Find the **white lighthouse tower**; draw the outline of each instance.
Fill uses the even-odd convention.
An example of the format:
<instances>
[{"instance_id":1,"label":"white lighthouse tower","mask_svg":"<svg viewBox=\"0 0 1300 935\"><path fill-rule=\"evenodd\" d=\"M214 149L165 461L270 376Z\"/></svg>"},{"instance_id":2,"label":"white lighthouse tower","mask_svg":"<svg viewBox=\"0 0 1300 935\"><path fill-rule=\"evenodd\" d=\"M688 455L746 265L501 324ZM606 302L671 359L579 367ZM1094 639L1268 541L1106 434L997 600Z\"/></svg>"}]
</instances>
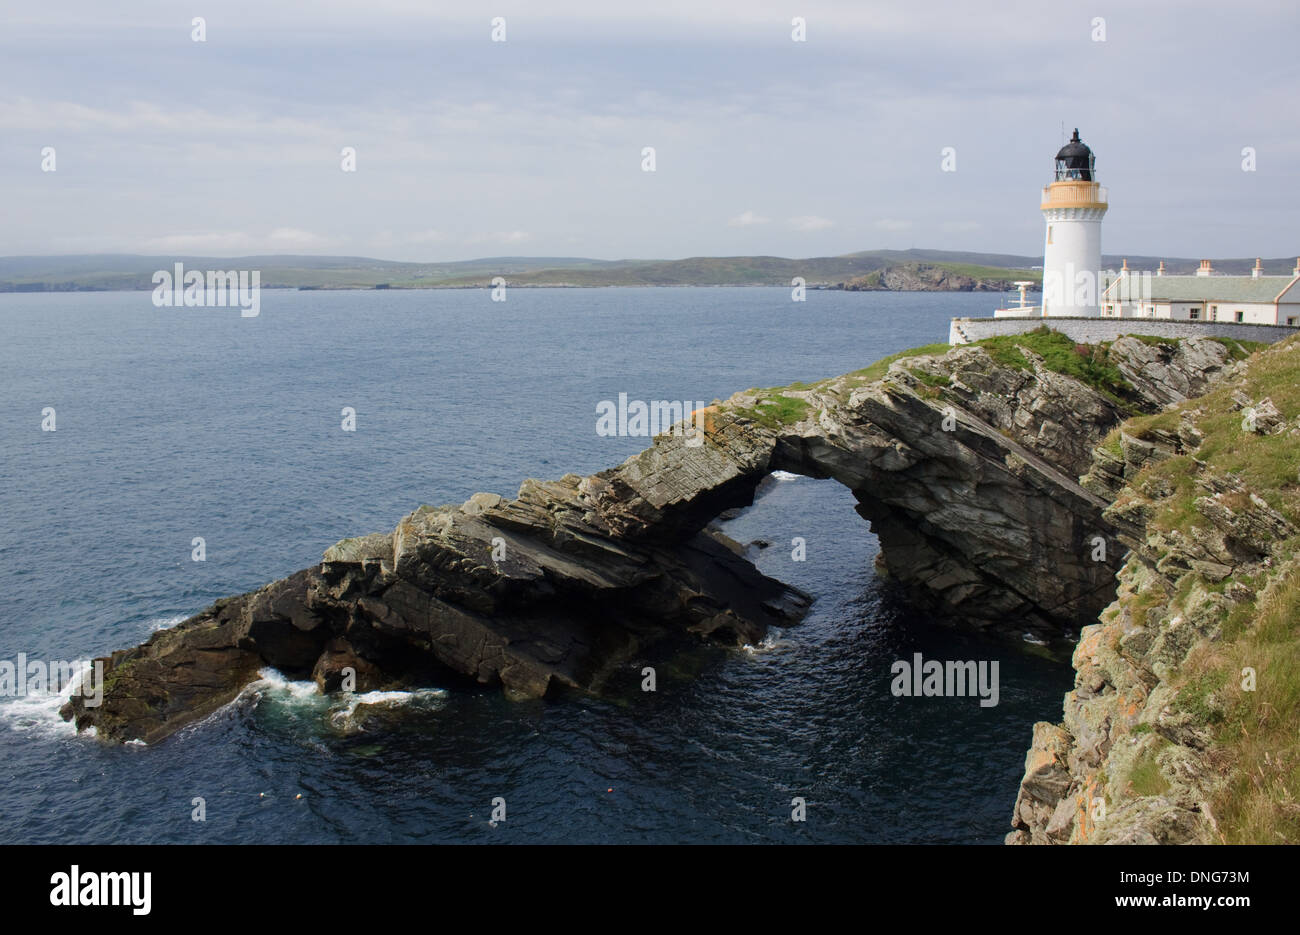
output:
<instances>
[{"instance_id":1,"label":"white lighthouse tower","mask_svg":"<svg viewBox=\"0 0 1300 935\"><path fill-rule=\"evenodd\" d=\"M1099 317L1099 295L1103 287L1101 269L1101 222L1108 208L1107 193L1096 181L1094 153L1081 141L1076 127L1072 138L1056 155L1055 181L1043 189L1041 207L1046 224L1046 236L1044 252L1042 313L1043 317Z\"/></svg>"}]
</instances>

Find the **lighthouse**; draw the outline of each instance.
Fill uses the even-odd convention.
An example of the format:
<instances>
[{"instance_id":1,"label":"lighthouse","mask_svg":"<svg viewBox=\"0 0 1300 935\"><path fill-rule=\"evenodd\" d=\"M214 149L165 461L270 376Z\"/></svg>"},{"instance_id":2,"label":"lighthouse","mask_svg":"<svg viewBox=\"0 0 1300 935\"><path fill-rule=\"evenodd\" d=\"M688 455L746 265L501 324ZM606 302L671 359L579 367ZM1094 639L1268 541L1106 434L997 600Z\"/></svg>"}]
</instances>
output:
<instances>
[{"instance_id":1,"label":"lighthouse","mask_svg":"<svg viewBox=\"0 0 1300 935\"><path fill-rule=\"evenodd\" d=\"M1101 283L1101 224L1108 207L1106 190L1097 184L1094 152L1080 139L1077 127L1072 138L1057 154L1055 160L1055 180L1043 189L1041 207L1046 225L1043 272L1042 316L1047 317L1098 317Z\"/></svg>"}]
</instances>

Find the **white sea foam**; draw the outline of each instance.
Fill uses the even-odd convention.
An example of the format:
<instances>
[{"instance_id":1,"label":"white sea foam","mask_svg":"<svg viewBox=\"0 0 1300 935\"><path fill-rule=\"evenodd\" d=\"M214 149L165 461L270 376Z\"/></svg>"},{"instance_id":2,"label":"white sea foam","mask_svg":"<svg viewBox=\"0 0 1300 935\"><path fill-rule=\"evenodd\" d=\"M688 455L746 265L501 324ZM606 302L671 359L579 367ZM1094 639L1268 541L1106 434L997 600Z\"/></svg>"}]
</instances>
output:
<instances>
[{"instance_id":1,"label":"white sea foam","mask_svg":"<svg viewBox=\"0 0 1300 935\"><path fill-rule=\"evenodd\" d=\"M152 633L162 630L171 628L188 619L190 615L174 615L174 616L154 618L146 622L146 626L147 632Z\"/></svg>"},{"instance_id":2,"label":"white sea foam","mask_svg":"<svg viewBox=\"0 0 1300 935\"><path fill-rule=\"evenodd\" d=\"M17 732L36 737L66 738L76 736L77 730L73 722L63 720L58 711L81 686L83 677L90 671L91 664L90 660L82 660L73 677L59 693L41 692L0 700L0 723ZM87 736L94 736L93 729L85 732Z\"/></svg>"},{"instance_id":3,"label":"white sea foam","mask_svg":"<svg viewBox=\"0 0 1300 935\"><path fill-rule=\"evenodd\" d=\"M366 704L388 703L397 704L407 703L424 698L442 697L447 693L440 689L421 689L413 691L373 691L354 696L355 703Z\"/></svg>"},{"instance_id":4,"label":"white sea foam","mask_svg":"<svg viewBox=\"0 0 1300 935\"><path fill-rule=\"evenodd\" d=\"M396 707L409 704L421 705L443 698L447 695L447 690L426 688L409 691L373 691L361 694L351 694L343 710L349 715L354 712L357 706L363 704L382 704Z\"/></svg>"},{"instance_id":5,"label":"white sea foam","mask_svg":"<svg viewBox=\"0 0 1300 935\"><path fill-rule=\"evenodd\" d=\"M375 691L359 694L348 694L344 703L330 712L329 720L336 729L348 731L362 729L352 720L359 705L381 705L389 707L397 707L409 705L417 707L433 707L447 695L447 690L426 688L409 691Z\"/></svg>"},{"instance_id":6,"label":"white sea foam","mask_svg":"<svg viewBox=\"0 0 1300 935\"><path fill-rule=\"evenodd\" d=\"M59 711L81 684L82 677L89 671L90 664L87 660L77 669L75 677L60 693L41 693L0 700L0 724L14 731L34 737L69 738L79 736L75 724L60 717ZM256 701L267 698L292 707L318 705L336 697L323 695L314 681L290 679L274 668L266 667L258 671L259 678L247 685L236 700L252 697ZM358 694L342 694L343 704L330 710L329 719L338 727L347 727L359 705L412 706L426 707L445 698L447 690L427 688L408 691L374 691ZM182 734L200 730L205 723L222 714L228 706L186 727ZM147 747L143 740L130 740L125 746ZM96 737L95 727L91 727L80 734L88 738ZM174 618L167 626L186 618Z\"/></svg>"},{"instance_id":7,"label":"white sea foam","mask_svg":"<svg viewBox=\"0 0 1300 935\"><path fill-rule=\"evenodd\" d=\"M791 645L790 641L781 638L779 633L770 632L757 644L743 644L741 649L748 654L753 655L761 654L784 648Z\"/></svg>"},{"instance_id":8,"label":"white sea foam","mask_svg":"<svg viewBox=\"0 0 1300 935\"><path fill-rule=\"evenodd\" d=\"M300 707L315 708L328 705L328 721L337 729L348 731L360 729L353 719L360 705L371 705L397 708L402 706L429 707L447 696L447 690L428 688L405 691L392 690L351 693L323 694L314 681L300 681L290 679L274 668L267 667L258 671L259 679L245 687L244 696L250 695L257 699L270 698L277 704L296 708Z\"/></svg>"},{"instance_id":9,"label":"white sea foam","mask_svg":"<svg viewBox=\"0 0 1300 935\"><path fill-rule=\"evenodd\" d=\"M802 475L797 474L780 470L771 472L771 477L779 481L790 481L800 479Z\"/></svg>"},{"instance_id":10,"label":"white sea foam","mask_svg":"<svg viewBox=\"0 0 1300 935\"><path fill-rule=\"evenodd\" d=\"M277 696L277 700L292 703L299 703L322 697L319 688L314 680L291 680L272 667L266 667L258 671L259 679L246 686L245 692L262 696L270 694Z\"/></svg>"}]
</instances>

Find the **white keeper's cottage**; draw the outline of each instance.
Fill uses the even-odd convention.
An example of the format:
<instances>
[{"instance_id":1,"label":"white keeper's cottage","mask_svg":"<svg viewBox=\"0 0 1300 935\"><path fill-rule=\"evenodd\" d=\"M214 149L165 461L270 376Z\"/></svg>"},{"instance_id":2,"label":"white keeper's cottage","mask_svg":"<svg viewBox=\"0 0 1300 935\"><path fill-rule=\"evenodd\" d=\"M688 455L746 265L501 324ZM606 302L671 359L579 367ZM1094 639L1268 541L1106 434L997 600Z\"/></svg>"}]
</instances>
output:
<instances>
[{"instance_id":1,"label":"white keeper's cottage","mask_svg":"<svg viewBox=\"0 0 1300 935\"><path fill-rule=\"evenodd\" d=\"M1195 275L1165 275L1163 261L1154 275L1130 271L1126 260L1116 279L1107 286L1101 298L1102 317L1165 319L1171 320L1300 326L1300 258L1290 276L1263 275L1261 260L1257 259L1255 268L1249 276L1216 274L1210 260L1203 260Z\"/></svg>"}]
</instances>

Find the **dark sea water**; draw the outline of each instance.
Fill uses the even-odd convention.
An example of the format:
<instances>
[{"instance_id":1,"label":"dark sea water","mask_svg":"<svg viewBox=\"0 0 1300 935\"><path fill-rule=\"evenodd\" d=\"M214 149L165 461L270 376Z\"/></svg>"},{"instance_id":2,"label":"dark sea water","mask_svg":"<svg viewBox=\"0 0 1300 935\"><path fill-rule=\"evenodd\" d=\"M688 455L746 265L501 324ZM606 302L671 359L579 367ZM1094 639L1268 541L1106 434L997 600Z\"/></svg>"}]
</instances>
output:
<instances>
[{"instance_id":1,"label":"dark sea water","mask_svg":"<svg viewBox=\"0 0 1300 935\"><path fill-rule=\"evenodd\" d=\"M910 346L945 340L950 316L987 314L997 296L815 292L796 305L785 289L513 290L498 304L485 291L263 292L260 317L243 319L237 309L154 309L148 293L0 295L0 659L82 659L130 646L211 603L316 563L339 538L388 529L420 503L460 502L478 490L513 495L522 479L608 468L645 446L645 439L597 437L594 407L603 399L713 400L741 389L838 375ZM358 730L346 720L350 699L324 697L273 672L231 706L155 746L104 747L60 722L54 696L0 699L0 842L444 843L449 842L998 842L1006 831L1034 720L1058 718L1071 670L1012 645L992 644L939 627L916 613L871 569L877 542L837 483L799 478L770 481L753 508L725 527L738 541L769 540L758 567L817 596L811 616L750 650L690 649L657 655L658 688L512 703L498 693L434 690L394 698L395 707ZM976 698L893 698L889 665L917 651L927 658L999 660L1000 704L981 709ZM492 799L506 799L507 821L489 824ZM340 431L342 407L356 408L357 431ZM789 820L794 796L807 800L807 822ZM807 561L791 560L792 537L807 539ZM193 537L206 539L206 562L190 561ZM40 431L43 408L56 409L57 431ZM194 797L206 800L206 822L191 821Z\"/></svg>"}]
</instances>

